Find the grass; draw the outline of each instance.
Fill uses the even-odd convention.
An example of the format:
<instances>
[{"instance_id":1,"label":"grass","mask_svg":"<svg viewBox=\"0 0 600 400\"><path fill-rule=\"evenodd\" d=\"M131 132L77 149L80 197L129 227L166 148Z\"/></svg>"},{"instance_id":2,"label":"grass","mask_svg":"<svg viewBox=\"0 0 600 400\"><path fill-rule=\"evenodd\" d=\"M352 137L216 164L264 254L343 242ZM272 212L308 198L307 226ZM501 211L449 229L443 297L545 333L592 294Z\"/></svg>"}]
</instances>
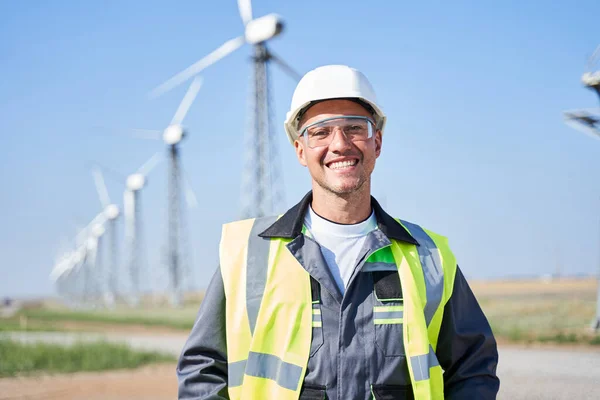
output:
<instances>
[{"instance_id":1,"label":"grass","mask_svg":"<svg viewBox=\"0 0 600 400\"><path fill-rule=\"evenodd\" d=\"M125 368L133 368L150 363L161 362L170 362L175 361L173 357L159 353L134 351L125 345L102 342L90 343L79 343L72 346L64 346L43 343L25 344L5 339L0 339L0 378L44 372L55 373L66 373L78 371L96 371Z\"/></svg>"},{"instance_id":2,"label":"grass","mask_svg":"<svg viewBox=\"0 0 600 400\"><path fill-rule=\"evenodd\" d=\"M17 314L7 318L0 318L0 331L37 331L94 330L98 324L127 326L132 325L150 327L162 327L189 332L192 327L196 317L201 299L201 295L180 309L174 309L166 305L152 307L148 306L137 308L122 306L112 309L73 310L59 304L48 302L23 307Z\"/></svg>"},{"instance_id":3,"label":"grass","mask_svg":"<svg viewBox=\"0 0 600 400\"><path fill-rule=\"evenodd\" d=\"M555 343L580 343L586 340L582 337L581 337L574 333L563 333L561 332L554 335L542 336L538 337L538 341L544 343L552 342Z\"/></svg>"},{"instance_id":4,"label":"grass","mask_svg":"<svg viewBox=\"0 0 600 400\"><path fill-rule=\"evenodd\" d=\"M497 338L504 341L526 343L539 342L544 343L600 345L600 335L593 333L589 327L595 314L597 281L593 279L560 279L549 281L532 280L512 281L470 282L478 300L490 322ZM118 326L137 325L149 327L164 327L189 332L195 319L202 296L201 292L197 298L191 299L184 308L174 309L165 305L152 308L148 307L137 309L123 307L112 310L95 310L79 311L51 305L40 305L21 310L19 314L9 319L0 319L0 331L15 330L73 330L72 325L77 325L79 329L94 330L94 324L104 324L118 329Z\"/></svg>"},{"instance_id":5,"label":"grass","mask_svg":"<svg viewBox=\"0 0 600 400\"><path fill-rule=\"evenodd\" d=\"M197 311L197 307L189 308L179 309L181 310L165 309L126 309L104 310L75 311L67 309L47 309L43 308L24 310L19 313L35 324L42 321L51 323L68 322L93 322L111 324L129 325L158 326L189 331L192 327Z\"/></svg>"},{"instance_id":6,"label":"grass","mask_svg":"<svg viewBox=\"0 0 600 400\"><path fill-rule=\"evenodd\" d=\"M497 338L512 342L600 345L600 335L592 333L590 324L596 313L596 279L565 280L567 279L550 281L526 281L474 283L472 286L478 300L488 319Z\"/></svg>"},{"instance_id":7,"label":"grass","mask_svg":"<svg viewBox=\"0 0 600 400\"><path fill-rule=\"evenodd\" d=\"M34 332L39 331L47 332L52 331L57 331L59 330L54 323L46 321L30 320L23 316L15 316L17 317L6 318L0 319L0 332L17 331L30 331Z\"/></svg>"}]
</instances>

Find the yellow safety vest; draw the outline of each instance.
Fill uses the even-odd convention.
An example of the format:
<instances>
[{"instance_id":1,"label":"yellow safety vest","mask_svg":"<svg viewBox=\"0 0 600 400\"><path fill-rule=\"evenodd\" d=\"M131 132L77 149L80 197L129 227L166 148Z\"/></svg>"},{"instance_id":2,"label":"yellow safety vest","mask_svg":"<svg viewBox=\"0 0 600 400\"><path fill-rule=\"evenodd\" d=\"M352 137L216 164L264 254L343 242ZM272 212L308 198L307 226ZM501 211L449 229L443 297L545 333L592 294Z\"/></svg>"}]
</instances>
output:
<instances>
[{"instance_id":1,"label":"yellow safety vest","mask_svg":"<svg viewBox=\"0 0 600 400\"><path fill-rule=\"evenodd\" d=\"M220 248L220 262L226 299L226 330L228 361L228 391L231 399L266 399L297 400L299 396L308 361L312 336L313 316L310 276L286 247L292 239L278 238L263 238L257 235L274 223L277 218L260 218L234 222L223 226ZM442 320L444 306L452 293L456 268L456 261L444 237L407 222L399 221L419 243L419 246L391 239L391 251L398 270L403 293L403 322L404 346L415 400L444 399L443 373L435 354Z\"/></svg>"}]
</instances>

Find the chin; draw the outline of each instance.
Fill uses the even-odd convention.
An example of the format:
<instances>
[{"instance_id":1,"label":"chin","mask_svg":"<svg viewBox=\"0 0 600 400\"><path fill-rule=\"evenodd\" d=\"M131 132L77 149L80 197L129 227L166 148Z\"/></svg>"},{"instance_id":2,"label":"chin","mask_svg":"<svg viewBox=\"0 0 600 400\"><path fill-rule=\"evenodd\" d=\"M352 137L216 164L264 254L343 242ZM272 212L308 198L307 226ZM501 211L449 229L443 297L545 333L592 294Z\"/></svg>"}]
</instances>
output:
<instances>
[{"instance_id":1,"label":"chin","mask_svg":"<svg viewBox=\"0 0 600 400\"><path fill-rule=\"evenodd\" d=\"M352 193L358 190L362 187L363 181L354 182L344 182L332 183L328 185L323 185L327 190L333 193L343 195Z\"/></svg>"}]
</instances>

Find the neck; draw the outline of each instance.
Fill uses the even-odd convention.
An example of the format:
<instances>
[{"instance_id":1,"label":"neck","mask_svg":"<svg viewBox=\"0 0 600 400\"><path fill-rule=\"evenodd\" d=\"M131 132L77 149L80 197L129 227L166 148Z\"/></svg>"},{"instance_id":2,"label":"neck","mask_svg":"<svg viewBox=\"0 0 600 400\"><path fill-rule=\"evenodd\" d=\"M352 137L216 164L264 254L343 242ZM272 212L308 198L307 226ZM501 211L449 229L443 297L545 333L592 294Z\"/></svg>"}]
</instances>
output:
<instances>
[{"instance_id":1,"label":"neck","mask_svg":"<svg viewBox=\"0 0 600 400\"><path fill-rule=\"evenodd\" d=\"M339 194L328 191L313 182L313 198L311 206L315 213L328 220L341 224L355 224L364 221L370 216L372 211L371 207L370 186L367 181L357 190L351 193L345 194Z\"/></svg>"}]
</instances>

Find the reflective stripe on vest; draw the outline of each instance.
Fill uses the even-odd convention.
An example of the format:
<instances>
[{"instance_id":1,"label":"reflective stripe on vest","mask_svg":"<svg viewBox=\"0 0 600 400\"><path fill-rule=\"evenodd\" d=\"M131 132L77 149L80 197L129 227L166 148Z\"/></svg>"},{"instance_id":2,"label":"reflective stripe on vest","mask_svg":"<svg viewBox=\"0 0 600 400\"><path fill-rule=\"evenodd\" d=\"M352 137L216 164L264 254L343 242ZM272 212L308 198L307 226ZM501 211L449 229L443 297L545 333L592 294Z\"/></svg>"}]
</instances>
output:
<instances>
[{"instance_id":1,"label":"reflective stripe on vest","mask_svg":"<svg viewBox=\"0 0 600 400\"><path fill-rule=\"evenodd\" d=\"M227 344L228 352L229 394L231 399L275 398L280 399L298 399L308 361L313 328L321 327L320 308L313 308L310 277L286 247L290 240L281 238L265 239L257 236L274 222L276 218L262 218L255 220L246 220L224 225L220 248L221 266L226 297ZM456 267L456 263L444 237L425 230L416 225L400 221L419 242L419 246L393 240L391 250L395 267L399 273L404 295L403 306L375 307L374 312L374 323L383 324L403 323L405 351L414 393L417 400L443 399L443 373L435 354L444 306L452 291ZM391 265L382 263L370 266L373 270L388 270Z\"/></svg>"}]
</instances>

